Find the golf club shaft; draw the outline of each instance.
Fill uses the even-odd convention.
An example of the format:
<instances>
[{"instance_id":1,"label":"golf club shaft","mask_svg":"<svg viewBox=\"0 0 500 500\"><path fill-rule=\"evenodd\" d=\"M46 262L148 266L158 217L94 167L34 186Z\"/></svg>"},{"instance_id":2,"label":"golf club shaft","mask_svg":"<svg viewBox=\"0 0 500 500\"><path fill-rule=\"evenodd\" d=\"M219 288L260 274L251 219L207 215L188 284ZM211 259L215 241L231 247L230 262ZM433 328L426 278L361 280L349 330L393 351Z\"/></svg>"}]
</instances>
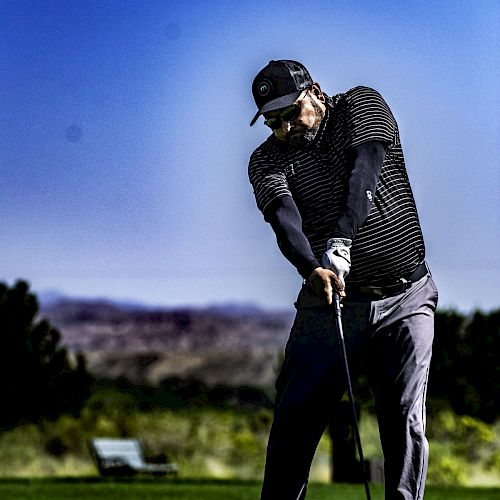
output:
<instances>
[{"instance_id":1,"label":"golf club shaft","mask_svg":"<svg viewBox=\"0 0 500 500\"><path fill-rule=\"evenodd\" d=\"M371 496L369 488L367 470L362 447L354 399L353 394L349 368L341 318L341 313L340 298L338 294L334 294L334 302L338 337L342 355L348 392L348 396L352 411L354 427L355 439L362 468L365 490L367 499L371 500Z\"/></svg>"}]
</instances>

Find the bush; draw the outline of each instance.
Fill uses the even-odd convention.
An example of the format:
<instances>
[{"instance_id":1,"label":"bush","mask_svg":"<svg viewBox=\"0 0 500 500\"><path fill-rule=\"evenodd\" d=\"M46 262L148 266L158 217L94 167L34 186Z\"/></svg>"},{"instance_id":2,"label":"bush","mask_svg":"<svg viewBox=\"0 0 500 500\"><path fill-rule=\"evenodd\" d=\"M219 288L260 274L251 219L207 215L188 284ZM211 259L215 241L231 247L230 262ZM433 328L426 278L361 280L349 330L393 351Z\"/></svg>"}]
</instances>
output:
<instances>
[{"instance_id":1,"label":"bush","mask_svg":"<svg viewBox=\"0 0 500 500\"><path fill-rule=\"evenodd\" d=\"M468 481L466 472L467 468L467 463L463 459L452 454L448 448L437 445L433 446L429 462L428 474L427 479L430 484L449 485L466 485Z\"/></svg>"},{"instance_id":2,"label":"bush","mask_svg":"<svg viewBox=\"0 0 500 500\"><path fill-rule=\"evenodd\" d=\"M136 399L128 393L107 389L94 394L82 411L79 419L67 414L54 421L43 421L38 425L24 425L0 435L0 476L54 476L58 475L85 476L98 474L87 449L87 440L92 437L137 437L142 441L147 460L173 461L179 465L181 476L200 477L260 479L263 473L267 441L272 419L272 411L267 409L254 409L250 411L221 410L210 408L158 409L146 412L138 410ZM494 427L471 417L454 415L450 410L442 409L431 417L429 424L430 455L428 479L431 484L472 484L484 479L497 484L500 470L500 422ZM375 416L364 413L360 421L363 444L367 458L381 457ZM317 452L312 475L315 480L328 480L330 472L330 442L324 435Z\"/></svg>"},{"instance_id":3,"label":"bush","mask_svg":"<svg viewBox=\"0 0 500 500\"><path fill-rule=\"evenodd\" d=\"M437 484L467 484L473 469L495 470L496 465L496 458L500 451L500 438L497 428L472 417L464 415L456 415L449 410L441 410L430 419L427 433L430 443L429 474L429 482Z\"/></svg>"}]
</instances>

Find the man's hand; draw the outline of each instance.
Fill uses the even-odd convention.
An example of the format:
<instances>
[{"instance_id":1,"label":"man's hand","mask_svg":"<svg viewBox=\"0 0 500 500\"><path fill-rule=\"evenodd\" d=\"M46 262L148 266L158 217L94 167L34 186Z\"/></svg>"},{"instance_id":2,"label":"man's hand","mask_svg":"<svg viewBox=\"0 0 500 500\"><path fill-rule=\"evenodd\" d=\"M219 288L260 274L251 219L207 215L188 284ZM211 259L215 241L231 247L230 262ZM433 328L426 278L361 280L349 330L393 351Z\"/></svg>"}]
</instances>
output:
<instances>
[{"instance_id":1,"label":"man's hand","mask_svg":"<svg viewBox=\"0 0 500 500\"><path fill-rule=\"evenodd\" d=\"M324 298L330 306L333 302L333 294L336 293L341 297L345 297L344 286L343 280L336 275L332 270L318 267L309 275L309 282L313 289L320 297Z\"/></svg>"},{"instance_id":2,"label":"man's hand","mask_svg":"<svg viewBox=\"0 0 500 500\"><path fill-rule=\"evenodd\" d=\"M322 264L323 268L332 270L338 277L341 281L344 286L345 284L344 279L349 273L351 264L350 253L350 249L352 242L352 240L344 238L333 238L328 240L327 247L322 259Z\"/></svg>"}]
</instances>

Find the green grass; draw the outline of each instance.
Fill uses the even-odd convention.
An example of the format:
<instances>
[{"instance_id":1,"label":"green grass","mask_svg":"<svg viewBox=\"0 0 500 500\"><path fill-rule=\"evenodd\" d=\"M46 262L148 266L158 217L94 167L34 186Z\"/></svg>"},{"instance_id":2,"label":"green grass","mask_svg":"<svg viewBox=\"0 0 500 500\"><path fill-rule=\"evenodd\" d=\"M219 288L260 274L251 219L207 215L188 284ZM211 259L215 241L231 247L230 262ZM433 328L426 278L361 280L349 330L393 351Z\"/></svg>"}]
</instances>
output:
<instances>
[{"instance_id":1,"label":"green grass","mask_svg":"<svg viewBox=\"0 0 500 500\"><path fill-rule=\"evenodd\" d=\"M156 500L161 499L180 500L255 500L259 498L260 483L255 481L188 480L127 480L119 481L92 479L1 479L0 484L0 499L5 500L66 500L70 499L89 500L101 499L110 500ZM469 488L428 486L425 500L498 500L500 496L500 488ZM364 490L362 485L334 485L311 483L306 500L358 500L364 498ZM372 485L371 489L373 500L383 500L383 485Z\"/></svg>"}]
</instances>

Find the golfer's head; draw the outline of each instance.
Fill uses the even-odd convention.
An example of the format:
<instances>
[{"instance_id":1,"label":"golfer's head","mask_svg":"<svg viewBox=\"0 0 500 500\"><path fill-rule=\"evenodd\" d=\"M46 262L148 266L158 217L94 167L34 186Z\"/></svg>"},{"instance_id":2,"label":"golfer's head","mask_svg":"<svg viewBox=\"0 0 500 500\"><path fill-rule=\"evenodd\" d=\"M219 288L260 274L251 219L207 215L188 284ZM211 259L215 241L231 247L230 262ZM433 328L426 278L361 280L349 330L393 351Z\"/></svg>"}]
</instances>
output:
<instances>
[{"instance_id":1,"label":"golfer's head","mask_svg":"<svg viewBox=\"0 0 500 500\"><path fill-rule=\"evenodd\" d=\"M264 115L264 123L271 128L276 137L281 140L299 141L303 140L308 141L313 139L325 114L325 98L319 85L313 82L307 69L301 64L295 61L287 60L272 61L258 73L253 82L252 91L258 110L251 123L252 126L260 115Z\"/></svg>"}]
</instances>

